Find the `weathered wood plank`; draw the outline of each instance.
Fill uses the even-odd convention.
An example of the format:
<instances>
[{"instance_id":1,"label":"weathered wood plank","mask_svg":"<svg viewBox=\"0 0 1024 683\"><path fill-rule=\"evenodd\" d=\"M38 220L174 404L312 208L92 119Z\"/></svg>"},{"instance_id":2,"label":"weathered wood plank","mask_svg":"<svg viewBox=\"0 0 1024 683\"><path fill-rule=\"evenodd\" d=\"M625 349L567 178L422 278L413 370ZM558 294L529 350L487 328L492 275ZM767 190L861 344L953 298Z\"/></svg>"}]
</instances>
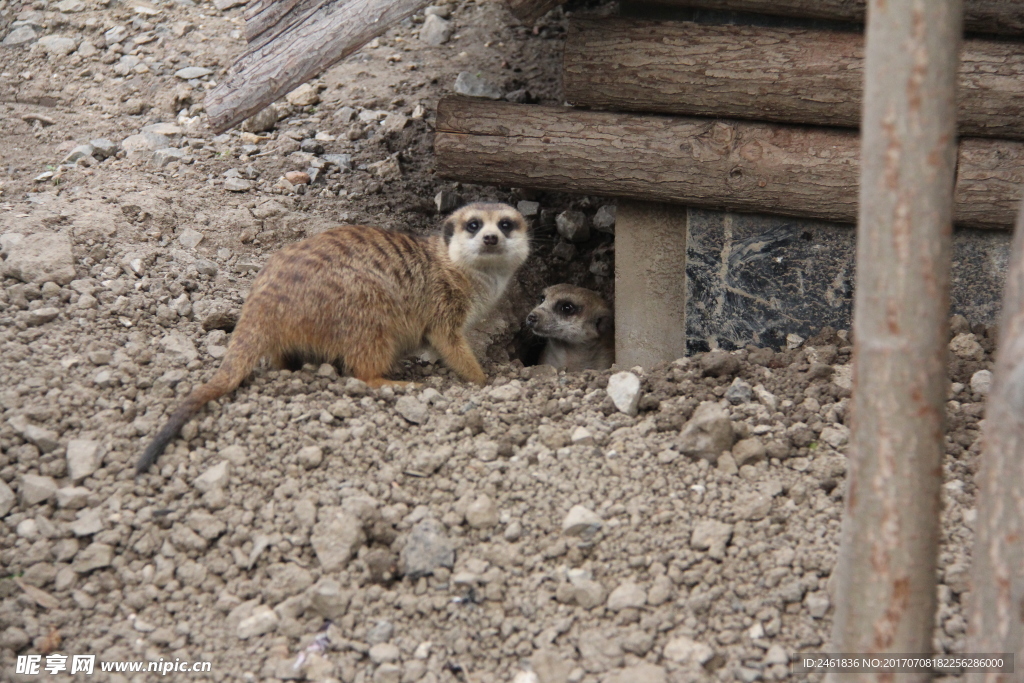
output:
<instances>
[{"instance_id":1,"label":"weathered wood plank","mask_svg":"<svg viewBox=\"0 0 1024 683\"><path fill-rule=\"evenodd\" d=\"M211 128L218 132L230 128L350 54L399 21L428 4L429 0L350 0L324 4L300 22L289 27L269 43L247 53L233 65L226 79L207 95L205 105Z\"/></svg>"},{"instance_id":2,"label":"weathered wood plank","mask_svg":"<svg viewBox=\"0 0 1024 683\"><path fill-rule=\"evenodd\" d=\"M257 49L312 14L330 0L262 0L245 11L245 33L249 51Z\"/></svg>"},{"instance_id":3,"label":"weathered wood plank","mask_svg":"<svg viewBox=\"0 0 1024 683\"><path fill-rule=\"evenodd\" d=\"M565 49L563 81L567 101L592 108L751 119L817 125L858 126L862 109L864 44L860 34L813 30L614 19L574 19L571 23ZM964 42L958 82L958 121L961 134L1024 139L1024 55L1015 43L973 40Z\"/></svg>"},{"instance_id":4,"label":"weathered wood plank","mask_svg":"<svg viewBox=\"0 0 1024 683\"><path fill-rule=\"evenodd\" d=\"M622 197L716 209L787 215L846 223L856 221L860 164L858 134L851 130L720 120L597 112L446 97L438 105L435 144L437 171L440 176L467 182ZM1024 143L970 138L960 142L955 217L958 226L982 228L1009 228L1013 223L1024 176Z\"/></svg>"},{"instance_id":5,"label":"weathered wood plank","mask_svg":"<svg viewBox=\"0 0 1024 683\"><path fill-rule=\"evenodd\" d=\"M864 23L866 0L651 0L651 4L672 7L748 12L782 16ZM1016 0L964 0L964 29L972 32L1017 35L1024 33L1024 4ZM527 4L532 0L509 0L510 4L516 2ZM557 0L556 4L561 4L566 0Z\"/></svg>"}]
</instances>

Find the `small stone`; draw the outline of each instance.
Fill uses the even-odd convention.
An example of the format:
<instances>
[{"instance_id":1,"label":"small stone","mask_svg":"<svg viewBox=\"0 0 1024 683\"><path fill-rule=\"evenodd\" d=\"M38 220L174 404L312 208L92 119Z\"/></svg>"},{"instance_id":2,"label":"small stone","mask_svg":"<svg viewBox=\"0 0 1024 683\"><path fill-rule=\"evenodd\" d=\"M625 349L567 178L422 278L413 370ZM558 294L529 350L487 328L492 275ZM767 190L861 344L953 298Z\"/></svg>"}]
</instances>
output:
<instances>
[{"instance_id":1,"label":"small stone","mask_svg":"<svg viewBox=\"0 0 1024 683\"><path fill-rule=\"evenodd\" d=\"M704 376L717 377L723 377L735 375L740 370L740 362L738 358L730 353L722 351L712 351L703 355L700 360L700 366Z\"/></svg>"},{"instance_id":2,"label":"small stone","mask_svg":"<svg viewBox=\"0 0 1024 683\"><path fill-rule=\"evenodd\" d=\"M146 132L130 136L124 139L121 144L122 149L129 154L145 155L158 149L169 147L171 141L168 137L154 133Z\"/></svg>"},{"instance_id":3,"label":"small stone","mask_svg":"<svg viewBox=\"0 0 1024 683\"><path fill-rule=\"evenodd\" d=\"M118 148L117 144L105 138L90 140L89 144L93 149L93 155L100 160L116 155Z\"/></svg>"},{"instance_id":4,"label":"small stone","mask_svg":"<svg viewBox=\"0 0 1024 683\"><path fill-rule=\"evenodd\" d=\"M318 513L318 523L314 526L310 541L324 572L337 571L346 567L349 561L366 541L366 537L359 519L338 507L322 507Z\"/></svg>"},{"instance_id":5,"label":"small stone","mask_svg":"<svg viewBox=\"0 0 1024 683\"><path fill-rule=\"evenodd\" d=\"M73 509L80 509L85 507L88 503L88 498L90 494L90 490L84 487L65 487L57 490L56 495L56 500L58 508Z\"/></svg>"},{"instance_id":6,"label":"small stone","mask_svg":"<svg viewBox=\"0 0 1024 683\"><path fill-rule=\"evenodd\" d=\"M352 591L344 589L335 581L328 579L322 579L310 590L310 608L326 619L338 619L345 614L352 596Z\"/></svg>"},{"instance_id":7,"label":"small stone","mask_svg":"<svg viewBox=\"0 0 1024 683\"><path fill-rule=\"evenodd\" d=\"M714 559L723 559L725 555L725 548L733 533L733 525L713 520L705 520L694 527L690 542L691 547L700 550L707 550L710 557Z\"/></svg>"},{"instance_id":8,"label":"small stone","mask_svg":"<svg viewBox=\"0 0 1024 683\"><path fill-rule=\"evenodd\" d=\"M93 157L96 151L94 147L90 144L76 146L62 161L61 164L70 163L74 163L81 159Z\"/></svg>"},{"instance_id":9,"label":"small stone","mask_svg":"<svg viewBox=\"0 0 1024 683\"><path fill-rule=\"evenodd\" d=\"M816 591L805 594L804 603L812 617L816 619L820 619L824 617L831 605L827 591Z\"/></svg>"},{"instance_id":10,"label":"small stone","mask_svg":"<svg viewBox=\"0 0 1024 683\"><path fill-rule=\"evenodd\" d=\"M369 650L368 654L371 660L374 664L391 663L400 660L400 649L394 644L384 642L373 645Z\"/></svg>"},{"instance_id":11,"label":"small stone","mask_svg":"<svg viewBox=\"0 0 1024 683\"><path fill-rule=\"evenodd\" d=\"M970 380L970 385L973 392L981 396L987 396L991 387L993 376L991 371L987 370L979 370L974 373Z\"/></svg>"},{"instance_id":12,"label":"small stone","mask_svg":"<svg viewBox=\"0 0 1024 683\"><path fill-rule=\"evenodd\" d=\"M52 321L58 317L60 312L59 309L52 307L47 307L28 311L24 319L26 324L31 327L39 326Z\"/></svg>"},{"instance_id":13,"label":"small stone","mask_svg":"<svg viewBox=\"0 0 1024 683\"><path fill-rule=\"evenodd\" d=\"M586 214L580 211L573 210L569 210L559 214L556 218L556 227L559 234L568 241L577 243L586 241L590 239L590 228L588 223Z\"/></svg>"},{"instance_id":14,"label":"small stone","mask_svg":"<svg viewBox=\"0 0 1024 683\"><path fill-rule=\"evenodd\" d=\"M789 658L784 648L778 644L773 644L768 650L763 660L766 665L789 665Z\"/></svg>"},{"instance_id":15,"label":"small stone","mask_svg":"<svg viewBox=\"0 0 1024 683\"><path fill-rule=\"evenodd\" d=\"M50 56L67 56L76 50L78 46L78 42L74 39L69 37L56 35L49 35L39 39L38 43Z\"/></svg>"},{"instance_id":16,"label":"small stone","mask_svg":"<svg viewBox=\"0 0 1024 683\"><path fill-rule=\"evenodd\" d=\"M185 228L178 237L178 242L187 249L193 249L201 243L205 237L203 233L191 228Z\"/></svg>"},{"instance_id":17,"label":"small stone","mask_svg":"<svg viewBox=\"0 0 1024 683\"><path fill-rule=\"evenodd\" d=\"M458 94L473 97L477 97L495 100L501 99L503 94L501 89L486 80L479 75L468 72L461 72L458 75L454 85L454 91Z\"/></svg>"},{"instance_id":18,"label":"small stone","mask_svg":"<svg viewBox=\"0 0 1024 683\"><path fill-rule=\"evenodd\" d=\"M739 405L751 402L753 399L753 390L749 384L737 377L733 381L733 382L726 391L725 398L733 405Z\"/></svg>"},{"instance_id":19,"label":"small stone","mask_svg":"<svg viewBox=\"0 0 1024 683\"><path fill-rule=\"evenodd\" d=\"M286 95L286 99L290 105L301 107L311 106L317 104L320 100L317 88L309 83L304 83L293 90Z\"/></svg>"},{"instance_id":20,"label":"small stone","mask_svg":"<svg viewBox=\"0 0 1024 683\"><path fill-rule=\"evenodd\" d=\"M618 611L631 608L638 609L643 607L646 603L647 596L646 591L638 585L632 582L624 582L614 589L608 597L606 606L609 610Z\"/></svg>"},{"instance_id":21,"label":"small stone","mask_svg":"<svg viewBox=\"0 0 1024 683\"><path fill-rule=\"evenodd\" d=\"M7 483L0 479L0 518L5 517L15 505L17 501L16 495Z\"/></svg>"},{"instance_id":22,"label":"small stone","mask_svg":"<svg viewBox=\"0 0 1024 683\"><path fill-rule=\"evenodd\" d=\"M215 489L222 489L228 484L229 478L229 460L223 460L209 468L194 480L193 484L196 489L202 493L206 493Z\"/></svg>"},{"instance_id":23,"label":"small stone","mask_svg":"<svg viewBox=\"0 0 1024 683\"><path fill-rule=\"evenodd\" d=\"M594 445L594 438L592 433L583 426L577 426L573 431L571 435L570 440L573 445Z\"/></svg>"},{"instance_id":24,"label":"small stone","mask_svg":"<svg viewBox=\"0 0 1024 683\"><path fill-rule=\"evenodd\" d=\"M672 579L667 574L660 574L653 581L647 595L647 603L653 606L657 606L665 603L671 598L673 587Z\"/></svg>"},{"instance_id":25,"label":"small stone","mask_svg":"<svg viewBox=\"0 0 1024 683\"><path fill-rule=\"evenodd\" d=\"M313 469L320 465L323 459L323 453L322 449L316 446L310 446L299 449L296 458L301 466L308 470Z\"/></svg>"},{"instance_id":26,"label":"small stone","mask_svg":"<svg viewBox=\"0 0 1024 683\"><path fill-rule=\"evenodd\" d=\"M122 42L127 36L128 31L126 27L122 25L118 25L111 28L104 33L104 43L106 47Z\"/></svg>"},{"instance_id":27,"label":"small stone","mask_svg":"<svg viewBox=\"0 0 1024 683\"><path fill-rule=\"evenodd\" d=\"M533 201L522 200L517 203L517 208L522 215L527 218L531 218L537 216L539 212L540 206L539 202Z\"/></svg>"},{"instance_id":28,"label":"small stone","mask_svg":"<svg viewBox=\"0 0 1024 683\"><path fill-rule=\"evenodd\" d=\"M11 30L4 39L2 45L8 47L23 45L32 42L36 40L36 32L31 26L23 25Z\"/></svg>"},{"instance_id":29,"label":"small stone","mask_svg":"<svg viewBox=\"0 0 1024 683\"><path fill-rule=\"evenodd\" d=\"M402 676L402 667L393 663L385 663L378 666L374 672L372 678L372 683L400 683Z\"/></svg>"},{"instance_id":30,"label":"small stone","mask_svg":"<svg viewBox=\"0 0 1024 683\"><path fill-rule=\"evenodd\" d=\"M664 668L653 664L645 663L642 663L627 667L613 673L605 679L606 683L667 683L667 674Z\"/></svg>"},{"instance_id":31,"label":"small stone","mask_svg":"<svg viewBox=\"0 0 1024 683\"><path fill-rule=\"evenodd\" d=\"M476 498L466 509L466 521L472 528L483 529L490 528L496 526L500 520L500 515L496 504L488 495L484 494Z\"/></svg>"},{"instance_id":32,"label":"small stone","mask_svg":"<svg viewBox=\"0 0 1024 683\"><path fill-rule=\"evenodd\" d=\"M75 536L79 537L88 536L101 532L105 528L103 516L101 510L94 508L84 509L79 512L75 521L71 523L70 527Z\"/></svg>"},{"instance_id":33,"label":"small stone","mask_svg":"<svg viewBox=\"0 0 1024 683\"><path fill-rule=\"evenodd\" d=\"M562 533L568 536L580 536L586 538L591 537L601 529L602 523L601 517L591 510L581 505L575 505L568 512L562 522Z\"/></svg>"},{"instance_id":34,"label":"small stone","mask_svg":"<svg viewBox=\"0 0 1024 683\"><path fill-rule=\"evenodd\" d=\"M762 442L756 436L736 442L732 448L732 456L737 467L758 462L764 460L766 455L766 449Z\"/></svg>"},{"instance_id":35,"label":"small stone","mask_svg":"<svg viewBox=\"0 0 1024 683\"><path fill-rule=\"evenodd\" d=\"M443 567L450 569L454 566L454 546L445 534L443 526L437 521L427 517L415 525L410 532L405 544L401 551L401 558L404 576L414 581L421 577L433 574L436 569Z\"/></svg>"},{"instance_id":36,"label":"small stone","mask_svg":"<svg viewBox=\"0 0 1024 683\"><path fill-rule=\"evenodd\" d=\"M434 13L426 16L425 20L419 31L419 39L428 45L433 46L439 46L445 44L450 39L453 29L450 22Z\"/></svg>"},{"instance_id":37,"label":"small stone","mask_svg":"<svg viewBox=\"0 0 1024 683\"><path fill-rule=\"evenodd\" d=\"M778 404L778 400L776 396L770 392L762 385L758 384L752 389L757 397L759 402L767 408L770 412L774 412L777 408Z\"/></svg>"},{"instance_id":38,"label":"small stone","mask_svg":"<svg viewBox=\"0 0 1024 683\"><path fill-rule=\"evenodd\" d=\"M352 170L352 158L351 154L324 154L322 157L323 161L328 164L338 168L340 170Z\"/></svg>"},{"instance_id":39,"label":"small stone","mask_svg":"<svg viewBox=\"0 0 1024 683\"><path fill-rule=\"evenodd\" d=\"M183 80L189 80L205 78L213 73L212 70L204 67L191 66L176 70L174 76Z\"/></svg>"},{"instance_id":40,"label":"small stone","mask_svg":"<svg viewBox=\"0 0 1024 683\"><path fill-rule=\"evenodd\" d=\"M385 133L397 133L404 129L408 122L408 117L398 112L392 112L385 118L381 125L381 130Z\"/></svg>"},{"instance_id":41,"label":"small stone","mask_svg":"<svg viewBox=\"0 0 1024 683\"><path fill-rule=\"evenodd\" d=\"M211 277L215 277L219 269L217 264L212 261L204 259L197 259L194 265L199 273Z\"/></svg>"},{"instance_id":42,"label":"small stone","mask_svg":"<svg viewBox=\"0 0 1024 683\"><path fill-rule=\"evenodd\" d=\"M495 387L488 391L488 396L495 401L499 402L512 401L519 399L521 395L521 390L518 382L514 382Z\"/></svg>"},{"instance_id":43,"label":"small stone","mask_svg":"<svg viewBox=\"0 0 1024 683\"><path fill-rule=\"evenodd\" d=\"M22 477L19 489L22 507L28 507L33 506L48 500L56 494L57 486L54 480L50 477L27 474Z\"/></svg>"},{"instance_id":44,"label":"small stone","mask_svg":"<svg viewBox=\"0 0 1024 683\"><path fill-rule=\"evenodd\" d=\"M396 412L409 422L415 424L422 424L426 422L429 415L428 406L413 396L406 395L399 398L396 402L395 406Z\"/></svg>"},{"instance_id":45,"label":"small stone","mask_svg":"<svg viewBox=\"0 0 1024 683\"><path fill-rule=\"evenodd\" d=\"M307 154L318 155L323 153L326 150L321 142L313 138L306 138L300 142L300 151Z\"/></svg>"},{"instance_id":46,"label":"small stone","mask_svg":"<svg viewBox=\"0 0 1024 683\"><path fill-rule=\"evenodd\" d=\"M822 430L819 436L820 440L835 449L838 449L847 444L849 439L849 429L843 425L839 425L834 427L827 427Z\"/></svg>"},{"instance_id":47,"label":"small stone","mask_svg":"<svg viewBox=\"0 0 1024 683\"><path fill-rule=\"evenodd\" d=\"M251 616L241 620L238 625L236 633L238 638L244 640L271 632L277 628L279 621L277 614L269 607L265 605L259 605L254 608Z\"/></svg>"},{"instance_id":48,"label":"small stone","mask_svg":"<svg viewBox=\"0 0 1024 683\"><path fill-rule=\"evenodd\" d=\"M445 190L440 190L435 196L434 201L438 212L443 214L452 211L460 205L461 199L456 193Z\"/></svg>"},{"instance_id":49,"label":"small stone","mask_svg":"<svg viewBox=\"0 0 1024 683\"><path fill-rule=\"evenodd\" d=\"M181 162L185 156L185 150L177 148L168 147L154 151L152 160L152 164L158 168L162 168L172 162Z\"/></svg>"},{"instance_id":50,"label":"small stone","mask_svg":"<svg viewBox=\"0 0 1024 683\"><path fill-rule=\"evenodd\" d=\"M284 174L285 179L292 185L309 184L311 179L307 173L300 171L289 171Z\"/></svg>"},{"instance_id":51,"label":"small stone","mask_svg":"<svg viewBox=\"0 0 1024 683\"><path fill-rule=\"evenodd\" d=\"M794 333L789 333L786 337L786 345L788 350L794 350L798 348L802 345L805 340L803 337L798 334Z\"/></svg>"},{"instance_id":52,"label":"small stone","mask_svg":"<svg viewBox=\"0 0 1024 683\"><path fill-rule=\"evenodd\" d=\"M604 205L599 208L594 217L592 222L593 226L597 231L609 234L614 234L616 218L616 206L612 205Z\"/></svg>"},{"instance_id":53,"label":"small stone","mask_svg":"<svg viewBox=\"0 0 1024 683\"><path fill-rule=\"evenodd\" d=\"M16 534L20 537L29 540L34 540L38 535L38 523L33 519L24 519L16 525L15 530Z\"/></svg>"},{"instance_id":54,"label":"small stone","mask_svg":"<svg viewBox=\"0 0 1024 683\"><path fill-rule=\"evenodd\" d=\"M984 359L984 350L978 342L975 335L970 333L962 333L953 338L949 344L949 349L953 354L962 359L980 361Z\"/></svg>"},{"instance_id":55,"label":"small stone","mask_svg":"<svg viewBox=\"0 0 1024 683\"><path fill-rule=\"evenodd\" d=\"M637 415L640 396L640 380L636 375L630 372L620 372L610 376L607 387L607 392L616 407L620 412L633 416Z\"/></svg>"},{"instance_id":56,"label":"small stone","mask_svg":"<svg viewBox=\"0 0 1024 683\"><path fill-rule=\"evenodd\" d=\"M80 574L86 573L104 567L110 566L114 556L114 548L107 544L94 542L76 554L72 567L74 571Z\"/></svg>"},{"instance_id":57,"label":"small stone","mask_svg":"<svg viewBox=\"0 0 1024 683\"><path fill-rule=\"evenodd\" d=\"M677 443L679 452L694 458L703 458L713 464L717 462L719 455L731 447L735 437L728 411L716 402L706 401L698 406L690 420L684 425Z\"/></svg>"},{"instance_id":58,"label":"small stone","mask_svg":"<svg viewBox=\"0 0 1024 683\"><path fill-rule=\"evenodd\" d=\"M36 233L25 237L18 242L6 248L7 257L2 263L2 274L28 283L41 283L52 281L60 285L66 285L76 278L76 273L71 248L71 242L68 236L54 233Z\"/></svg>"},{"instance_id":59,"label":"small stone","mask_svg":"<svg viewBox=\"0 0 1024 683\"><path fill-rule=\"evenodd\" d=\"M253 187L253 182L242 178L226 178L223 185L225 190L233 192L245 192L249 190Z\"/></svg>"},{"instance_id":60,"label":"small stone","mask_svg":"<svg viewBox=\"0 0 1024 683\"><path fill-rule=\"evenodd\" d=\"M714 650L706 644L697 642L684 636L672 639L665 646L662 653L664 658L680 664L694 664L701 666L708 662L714 655Z\"/></svg>"}]
</instances>

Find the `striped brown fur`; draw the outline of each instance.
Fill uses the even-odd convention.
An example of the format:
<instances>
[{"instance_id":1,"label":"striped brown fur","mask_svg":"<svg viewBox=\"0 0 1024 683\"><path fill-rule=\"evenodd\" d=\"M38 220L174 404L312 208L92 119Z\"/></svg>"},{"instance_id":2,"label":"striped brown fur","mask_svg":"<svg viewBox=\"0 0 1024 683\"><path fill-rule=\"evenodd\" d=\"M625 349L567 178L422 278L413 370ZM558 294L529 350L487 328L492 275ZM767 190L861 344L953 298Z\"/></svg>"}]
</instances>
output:
<instances>
[{"instance_id":1,"label":"striped brown fur","mask_svg":"<svg viewBox=\"0 0 1024 683\"><path fill-rule=\"evenodd\" d=\"M512 276L529 255L527 223L514 208L501 204L470 204L446 219L442 235L421 238L367 226L342 225L287 247L272 255L253 283L222 364L211 381L196 388L174 412L139 459L137 473L146 472L166 446L205 404L235 390L265 357L276 367L289 367L299 360L333 363L374 387L392 383L384 377L401 358L428 343L460 378L483 385L487 378L465 339L465 330L493 309Z\"/></svg>"}]
</instances>

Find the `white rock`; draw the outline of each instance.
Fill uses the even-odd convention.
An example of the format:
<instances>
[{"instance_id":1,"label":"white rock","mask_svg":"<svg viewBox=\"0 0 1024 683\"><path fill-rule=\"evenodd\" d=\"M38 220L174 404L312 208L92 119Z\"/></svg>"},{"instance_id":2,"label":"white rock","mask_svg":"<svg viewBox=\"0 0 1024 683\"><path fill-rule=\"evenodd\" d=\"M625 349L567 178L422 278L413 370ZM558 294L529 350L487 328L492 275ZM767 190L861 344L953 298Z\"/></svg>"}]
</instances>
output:
<instances>
[{"instance_id":1,"label":"white rock","mask_svg":"<svg viewBox=\"0 0 1024 683\"><path fill-rule=\"evenodd\" d=\"M221 489L225 487L229 480L229 463L226 459L209 468L202 474L196 478L193 484L197 490L203 493L216 489Z\"/></svg>"},{"instance_id":2,"label":"white rock","mask_svg":"<svg viewBox=\"0 0 1024 683\"><path fill-rule=\"evenodd\" d=\"M61 285L66 285L75 279L76 275L69 236L53 233L36 233L25 237L6 249L7 257L2 263L2 274L25 282L40 283L51 281Z\"/></svg>"},{"instance_id":3,"label":"white rock","mask_svg":"<svg viewBox=\"0 0 1024 683\"><path fill-rule=\"evenodd\" d=\"M32 424L28 424L21 433L22 437L36 445L43 453L48 453L56 449L59 444L59 437L57 433L51 430Z\"/></svg>"},{"instance_id":4,"label":"white rock","mask_svg":"<svg viewBox=\"0 0 1024 683\"><path fill-rule=\"evenodd\" d=\"M471 527L481 529L494 527L500 522L500 515L496 504L487 494L482 494L472 502L468 506L465 513L467 522Z\"/></svg>"},{"instance_id":5,"label":"white rock","mask_svg":"<svg viewBox=\"0 0 1024 683\"><path fill-rule=\"evenodd\" d=\"M56 495L57 486L54 480L50 477L27 474L22 477L19 489L22 507L28 507L41 503Z\"/></svg>"},{"instance_id":6,"label":"white rock","mask_svg":"<svg viewBox=\"0 0 1024 683\"><path fill-rule=\"evenodd\" d=\"M56 495L56 500L58 508L75 509L81 509L87 505L89 496L91 491L84 487L65 487L57 490Z\"/></svg>"},{"instance_id":7,"label":"white rock","mask_svg":"<svg viewBox=\"0 0 1024 683\"><path fill-rule=\"evenodd\" d=\"M458 94L473 97L478 97L496 100L500 100L503 94L501 89L475 73L465 71L458 74L454 87L454 91Z\"/></svg>"},{"instance_id":8,"label":"white rock","mask_svg":"<svg viewBox=\"0 0 1024 683\"><path fill-rule=\"evenodd\" d=\"M194 249L204 238L204 234L192 228L186 228L181 233L178 238L179 243L184 247L188 249Z\"/></svg>"},{"instance_id":9,"label":"white rock","mask_svg":"<svg viewBox=\"0 0 1024 683\"><path fill-rule=\"evenodd\" d=\"M665 658L671 661L682 664L692 663L702 666L714 656L714 650L706 644L695 641L684 636L671 639L665 646L662 653Z\"/></svg>"},{"instance_id":10,"label":"white rock","mask_svg":"<svg viewBox=\"0 0 1024 683\"><path fill-rule=\"evenodd\" d=\"M159 343L164 349L168 353L175 356L179 356L187 362L197 359L199 354L193 342L180 331L174 330L159 340Z\"/></svg>"},{"instance_id":11,"label":"white rock","mask_svg":"<svg viewBox=\"0 0 1024 683\"><path fill-rule=\"evenodd\" d=\"M758 384L753 389L754 393L758 399L770 412L774 412L777 408L778 404L778 400L776 396L766 389L762 384Z\"/></svg>"},{"instance_id":12,"label":"white rock","mask_svg":"<svg viewBox=\"0 0 1024 683\"><path fill-rule=\"evenodd\" d=\"M3 46L16 46L25 44L36 40L36 31L30 26L26 25L22 25L9 32L5 37L2 43Z\"/></svg>"},{"instance_id":13,"label":"white rock","mask_svg":"<svg viewBox=\"0 0 1024 683\"><path fill-rule=\"evenodd\" d=\"M318 513L318 521L314 528L310 541L324 572L333 572L344 568L357 551L366 541L361 522L358 518L338 507L321 507Z\"/></svg>"},{"instance_id":14,"label":"white rock","mask_svg":"<svg viewBox=\"0 0 1024 683\"><path fill-rule=\"evenodd\" d=\"M178 70L175 72L175 76L184 80L190 80L203 78L212 74L210 69L203 67L189 66Z\"/></svg>"},{"instance_id":15,"label":"white rock","mask_svg":"<svg viewBox=\"0 0 1024 683\"><path fill-rule=\"evenodd\" d=\"M436 14L426 15L425 20L419 32L419 39L428 45L434 46L438 46L442 45L448 41L451 35L453 30L450 22Z\"/></svg>"},{"instance_id":16,"label":"white rock","mask_svg":"<svg viewBox=\"0 0 1024 683\"><path fill-rule=\"evenodd\" d=\"M577 445L590 445L594 444L594 438L592 433L583 426L577 426L573 431L570 439L572 444Z\"/></svg>"},{"instance_id":17,"label":"white rock","mask_svg":"<svg viewBox=\"0 0 1024 683\"><path fill-rule=\"evenodd\" d=\"M81 439L73 439L68 442L66 456L68 468L68 475L72 481L78 482L94 473L99 468L102 454L100 441Z\"/></svg>"},{"instance_id":18,"label":"white rock","mask_svg":"<svg viewBox=\"0 0 1024 683\"><path fill-rule=\"evenodd\" d=\"M260 605L254 608L252 615L247 618L240 621L237 628L237 637L243 640L268 633L276 629L279 619L276 613L269 607L265 605Z\"/></svg>"},{"instance_id":19,"label":"white rock","mask_svg":"<svg viewBox=\"0 0 1024 683\"><path fill-rule=\"evenodd\" d=\"M371 660L374 664L390 663L397 662L400 658L400 650L396 645L389 643L378 643L370 648L368 653Z\"/></svg>"},{"instance_id":20,"label":"white rock","mask_svg":"<svg viewBox=\"0 0 1024 683\"><path fill-rule=\"evenodd\" d=\"M67 56L76 50L78 46L77 41L70 37L55 35L49 35L39 39L38 43L50 56Z\"/></svg>"},{"instance_id":21,"label":"white rock","mask_svg":"<svg viewBox=\"0 0 1024 683\"><path fill-rule=\"evenodd\" d=\"M286 95L286 100L294 106L299 107L310 106L316 104L320 101L317 88L309 83L305 83L297 87Z\"/></svg>"},{"instance_id":22,"label":"white rock","mask_svg":"<svg viewBox=\"0 0 1024 683\"><path fill-rule=\"evenodd\" d=\"M71 523L70 527L75 536L80 537L92 535L100 532L105 528L104 521L104 514L99 508L89 508L80 511L75 521Z\"/></svg>"},{"instance_id":23,"label":"white rock","mask_svg":"<svg viewBox=\"0 0 1024 683\"><path fill-rule=\"evenodd\" d=\"M406 395L400 397L396 402L395 406L396 412L409 422L415 424L422 424L428 420L428 406L413 396Z\"/></svg>"},{"instance_id":24,"label":"white rock","mask_svg":"<svg viewBox=\"0 0 1024 683\"><path fill-rule=\"evenodd\" d=\"M993 378L992 372L988 370L979 370L973 374L970 381L970 385L973 392L982 396L988 395L990 390Z\"/></svg>"},{"instance_id":25,"label":"white rock","mask_svg":"<svg viewBox=\"0 0 1024 683\"><path fill-rule=\"evenodd\" d=\"M802 345L805 340L803 337L795 333L791 333L786 335L786 344L788 349L793 350L797 348Z\"/></svg>"},{"instance_id":26,"label":"white rock","mask_svg":"<svg viewBox=\"0 0 1024 683\"><path fill-rule=\"evenodd\" d=\"M0 518L6 516L14 506L16 502L16 497L14 492L7 483L0 479Z\"/></svg>"},{"instance_id":27,"label":"white rock","mask_svg":"<svg viewBox=\"0 0 1024 683\"><path fill-rule=\"evenodd\" d=\"M843 425L837 425L831 427L827 427L822 430L820 434L820 440L836 449L840 448L848 443L849 439L849 429Z\"/></svg>"},{"instance_id":28,"label":"white rock","mask_svg":"<svg viewBox=\"0 0 1024 683\"><path fill-rule=\"evenodd\" d=\"M722 453L732 447L735 437L728 410L716 402L706 401L699 405L681 431L678 441L678 450L684 454L696 458L704 458L714 465Z\"/></svg>"},{"instance_id":29,"label":"white rock","mask_svg":"<svg viewBox=\"0 0 1024 683\"><path fill-rule=\"evenodd\" d=\"M731 537L733 530L733 525L713 520L705 520L694 527L690 542L691 547L700 550L708 550L709 556L715 559L720 559L724 558L726 546Z\"/></svg>"},{"instance_id":30,"label":"white rock","mask_svg":"<svg viewBox=\"0 0 1024 683\"><path fill-rule=\"evenodd\" d=\"M613 611L619 611L629 608L634 608L638 609L642 607L646 604L647 595L645 590L637 584L628 581L621 584L612 591L607 600L606 607Z\"/></svg>"},{"instance_id":31,"label":"white rock","mask_svg":"<svg viewBox=\"0 0 1024 683\"><path fill-rule=\"evenodd\" d=\"M600 232L614 234L614 229L616 221L616 205L603 205L597 211L592 221L594 228Z\"/></svg>"},{"instance_id":32,"label":"white rock","mask_svg":"<svg viewBox=\"0 0 1024 683\"><path fill-rule=\"evenodd\" d=\"M636 375L630 372L620 372L610 376L607 387L607 392L616 407L621 412L633 416L637 415L640 396L640 380Z\"/></svg>"},{"instance_id":33,"label":"white rock","mask_svg":"<svg viewBox=\"0 0 1024 683\"><path fill-rule=\"evenodd\" d=\"M517 382L511 382L488 390L488 396L492 399L499 402L516 400L521 396L520 384Z\"/></svg>"},{"instance_id":34,"label":"white rock","mask_svg":"<svg viewBox=\"0 0 1024 683\"><path fill-rule=\"evenodd\" d=\"M819 619L825 616L831 604L829 597L826 591L816 591L805 594L804 603L813 618Z\"/></svg>"},{"instance_id":35,"label":"white rock","mask_svg":"<svg viewBox=\"0 0 1024 683\"><path fill-rule=\"evenodd\" d=\"M563 520L562 527L563 534L570 536L592 536L602 528L602 522L601 517L591 510L581 505L575 505L569 511Z\"/></svg>"},{"instance_id":36,"label":"white rock","mask_svg":"<svg viewBox=\"0 0 1024 683\"><path fill-rule=\"evenodd\" d=\"M950 351L958 357L967 360L983 360L984 356L984 350L977 341L975 335L970 333L963 333L956 336L949 344Z\"/></svg>"},{"instance_id":37,"label":"white rock","mask_svg":"<svg viewBox=\"0 0 1024 683\"><path fill-rule=\"evenodd\" d=\"M789 659L785 649L780 644L773 644L768 650L763 660L766 665L774 665L779 664L784 665L788 665Z\"/></svg>"}]
</instances>

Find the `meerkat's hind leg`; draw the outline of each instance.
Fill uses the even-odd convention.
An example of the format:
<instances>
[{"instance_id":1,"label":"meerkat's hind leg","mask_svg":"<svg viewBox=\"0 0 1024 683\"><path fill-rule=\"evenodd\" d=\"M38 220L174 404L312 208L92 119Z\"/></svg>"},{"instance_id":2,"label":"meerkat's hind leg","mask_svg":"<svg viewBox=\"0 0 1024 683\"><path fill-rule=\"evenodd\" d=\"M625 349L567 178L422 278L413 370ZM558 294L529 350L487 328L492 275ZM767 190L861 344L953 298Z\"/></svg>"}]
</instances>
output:
<instances>
[{"instance_id":1,"label":"meerkat's hind leg","mask_svg":"<svg viewBox=\"0 0 1024 683\"><path fill-rule=\"evenodd\" d=\"M437 330L428 332L426 336L427 340L434 348L449 367L465 380L473 382L479 385L485 385L487 380L484 372L464 335L459 331L445 331Z\"/></svg>"}]
</instances>

